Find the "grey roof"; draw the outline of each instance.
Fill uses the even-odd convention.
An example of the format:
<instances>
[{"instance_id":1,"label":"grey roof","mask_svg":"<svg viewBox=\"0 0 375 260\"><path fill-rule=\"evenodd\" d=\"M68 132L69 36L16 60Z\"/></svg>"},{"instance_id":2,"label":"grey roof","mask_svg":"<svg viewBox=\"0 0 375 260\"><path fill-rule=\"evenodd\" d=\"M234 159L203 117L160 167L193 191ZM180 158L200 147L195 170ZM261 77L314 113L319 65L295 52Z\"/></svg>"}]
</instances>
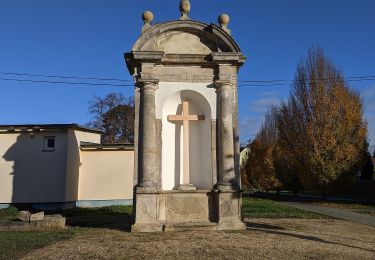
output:
<instances>
[{"instance_id":1,"label":"grey roof","mask_svg":"<svg viewBox=\"0 0 375 260\"><path fill-rule=\"evenodd\" d=\"M68 129L68 128L82 131L94 133L103 134L104 132L98 129L93 128L73 123L71 124L22 124L4 125L0 125L0 131L6 131L10 132L15 131L21 131L25 130L31 131L36 131L48 129L51 130L64 129Z\"/></svg>"},{"instance_id":2,"label":"grey roof","mask_svg":"<svg viewBox=\"0 0 375 260\"><path fill-rule=\"evenodd\" d=\"M97 144L93 143L81 142L80 147L82 151L96 151L100 150L105 151L112 150L124 150L133 151L134 149L134 144L119 143L109 144Z\"/></svg>"}]
</instances>

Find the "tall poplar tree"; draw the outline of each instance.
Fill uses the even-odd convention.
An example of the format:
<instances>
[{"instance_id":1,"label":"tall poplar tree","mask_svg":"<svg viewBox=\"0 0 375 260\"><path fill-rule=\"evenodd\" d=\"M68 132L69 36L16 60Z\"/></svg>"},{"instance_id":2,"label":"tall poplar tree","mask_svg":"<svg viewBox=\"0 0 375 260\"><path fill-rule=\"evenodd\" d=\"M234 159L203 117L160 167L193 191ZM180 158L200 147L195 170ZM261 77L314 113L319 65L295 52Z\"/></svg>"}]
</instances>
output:
<instances>
[{"instance_id":1,"label":"tall poplar tree","mask_svg":"<svg viewBox=\"0 0 375 260\"><path fill-rule=\"evenodd\" d=\"M292 170L297 172L304 187L311 189L319 189L324 195L332 185L342 185L354 179L354 173L358 171L364 162L367 148L367 125L363 118L362 102L359 94L347 86L342 73L324 54L321 48L313 47L308 52L307 58L301 61L298 65L293 88L288 103L282 105L277 121L278 135L278 145L280 150L285 152L294 159L290 162Z\"/></svg>"}]
</instances>

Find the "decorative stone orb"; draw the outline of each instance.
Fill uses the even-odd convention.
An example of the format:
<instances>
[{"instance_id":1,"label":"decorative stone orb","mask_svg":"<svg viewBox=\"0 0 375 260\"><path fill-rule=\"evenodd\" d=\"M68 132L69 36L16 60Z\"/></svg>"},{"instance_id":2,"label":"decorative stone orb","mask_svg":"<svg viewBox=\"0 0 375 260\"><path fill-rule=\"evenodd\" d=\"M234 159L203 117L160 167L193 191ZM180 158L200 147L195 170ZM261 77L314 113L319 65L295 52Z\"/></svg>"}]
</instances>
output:
<instances>
[{"instance_id":1,"label":"decorative stone orb","mask_svg":"<svg viewBox=\"0 0 375 260\"><path fill-rule=\"evenodd\" d=\"M182 0L180 3L180 7L179 7L181 12L184 14L188 14L189 13L191 9L191 5L189 1L190 0Z\"/></svg>"},{"instance_id":2,"label":"decorative stone orb","mask_svg":"<svg viewBox=\"0 0 375 260\"><path fill-rule=\"evenodd\" d=\"M230 21L230 17L226 14L221 14L218 18L218 20L219 24L226 27L229 23Z\"/></svg>"},{"instance_id":3,"label":"decorative stone orb","mask_svg":"<svg viewBox=\"0 0 375 260\"><path fill-rule=\"evenodd\" d=\"M144 13L143 11L142 17L143 21L148 22L146 23L151 23L154 18L154 16L152 12L150 11L145 11Z\"/></svg>"}]
</instances>

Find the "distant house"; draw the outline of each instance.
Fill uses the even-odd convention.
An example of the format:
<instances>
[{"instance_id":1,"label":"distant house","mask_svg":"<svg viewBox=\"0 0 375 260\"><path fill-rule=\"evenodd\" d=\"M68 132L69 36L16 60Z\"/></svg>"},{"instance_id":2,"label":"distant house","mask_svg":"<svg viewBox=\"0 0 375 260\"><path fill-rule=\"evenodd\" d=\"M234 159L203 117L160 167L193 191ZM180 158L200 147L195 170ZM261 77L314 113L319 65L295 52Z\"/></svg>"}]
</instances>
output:
<instances>
[{"instance_id":1,"label":"distant house","mask_svg":"<svg viewBox=\"0 0 375 260\"><path fill-rule=\"evenodd\" d=\"M74 124L53 124L51 125L0 125L0 207L6 207L10 204L16 203L25 204L32 204L37 207L50 208L63 208L75 206L98 206L116 204L132 204L134 156L134 150L133 145L118 144L114 145L108 145L100 144L101 131Z\"/></svg>"},{"instance_id":2,"label":"distant house","mask_svg":"<svg viewBox=\"0 0 375 260\"><path fill-rule=\"evenodd\" d=\"M250 148L246 147L245 148L241 148L240 157L240 165L241 169L244 168L249 157L250 153Z\"/></svg>"},{"instance_id":3,"label":"distant house","mask_svg":"<svg viewBox=\"0 0 375 260\"><path fill-rule=\"evenodd\" d=\"M250 148L248 147L244 148L241 148L240 157L240 167L241 181L241 185L243 188L247 188L250 186L247 178L246 171L246 164L249 158L250 154Z\"/></svg>"}]
</instances>

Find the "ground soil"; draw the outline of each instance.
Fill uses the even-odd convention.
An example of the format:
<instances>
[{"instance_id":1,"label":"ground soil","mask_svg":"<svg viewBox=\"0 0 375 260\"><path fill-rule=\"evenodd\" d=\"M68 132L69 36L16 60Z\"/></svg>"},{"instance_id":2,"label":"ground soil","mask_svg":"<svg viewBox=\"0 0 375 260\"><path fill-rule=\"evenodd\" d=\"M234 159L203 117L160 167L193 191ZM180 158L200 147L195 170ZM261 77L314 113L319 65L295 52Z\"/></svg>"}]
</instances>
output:
<instances>
[{"instance_id":1,"label":"ground soil","mask_svg":"<svg viewBox=\"0 0 375 260\"><path fill-rule=\"evenodd\" d=\"M279 259L375 259L375 228L342 220L322 219L252 219L248 221L248 230L239 232L179 232L159 234L135 234L113 229L88 229L82 232L78 232L72 239L64 240L48 246L32 251L24 259L70 259L74 258L107 259L119 258L146 259L206 259L210 258L221 259L256 259L260 258Z\"/></svg>"}]
</instances>

